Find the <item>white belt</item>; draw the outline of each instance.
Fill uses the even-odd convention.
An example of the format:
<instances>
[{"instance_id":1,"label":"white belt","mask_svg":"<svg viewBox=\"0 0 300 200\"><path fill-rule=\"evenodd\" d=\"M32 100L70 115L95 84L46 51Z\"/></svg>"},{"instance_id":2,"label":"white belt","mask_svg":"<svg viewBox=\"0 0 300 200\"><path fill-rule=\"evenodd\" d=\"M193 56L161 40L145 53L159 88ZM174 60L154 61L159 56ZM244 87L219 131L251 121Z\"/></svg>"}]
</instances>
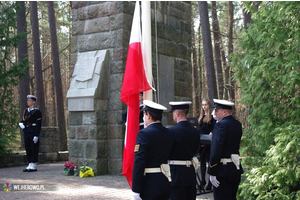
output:
<instances>
[{"instance_id":1,"label":"white belt","mask_svg":"<svg viewBox=\"0 0 300 200\"><path fill-rule=\"evenodd\" d=\"M187 165L185 166L190 167L192 164L193 163L189 160L184 161L176 160L170 160L167 162L171 165Z\"/></svg>"},{"instance_id":2,"label":"white belt","mask_svg":"<svg viewBox=\"0 0 300 200\"><path fill-rule=\"evenodd\" d=\"M149 173L160 173L161 172L161 168L145 168L144 174Z\"/></svg>"},{"instance_id":3,"label":"white belt","mask_svg":"<svg viewBox=\"0 0 300 200\"><path fill-rule=\"evenodd\" d=\"M221 158L220 162L224 164L222 165L226 165L228 163L232 162L232 159L230 158Z\"/></svg>"}]
</instances>

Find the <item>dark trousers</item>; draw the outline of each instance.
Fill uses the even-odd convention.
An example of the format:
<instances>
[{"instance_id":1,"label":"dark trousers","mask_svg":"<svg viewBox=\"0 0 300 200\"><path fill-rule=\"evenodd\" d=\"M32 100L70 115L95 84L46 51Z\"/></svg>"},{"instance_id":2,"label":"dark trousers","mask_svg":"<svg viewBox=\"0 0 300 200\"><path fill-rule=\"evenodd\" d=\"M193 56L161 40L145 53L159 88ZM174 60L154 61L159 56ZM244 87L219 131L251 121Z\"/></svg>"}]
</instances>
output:
<instances>
[{"instance_id":1,"label":"dark trousers","mask_svg":"<svg viewBox=\"0 0 300 200\"><path fill-rule=\"evenodd\" d=\"M200 150L200 161L201 177L201 186L205 187L206 183L205 176L206 178L206 162L209 162L210 154L210 145L204 145L204 147L201 147ZM209 180L208 187L210 184L210 188L211 186L210 182Z\"/></svg>"},{"instance_id":2,"label":"dark trousers","mask_svg":"<svg viewBox=\"0 0 300 200\"><path fill-rule=\"evenodd\" d=\"M241 176L239 175L240 176L226 177L217 177L217 179L220 183L219 187L217 188L213 187L214 200L236 200L236 196L239 184L241 180Z\"/></svg>"},{"instance_id":3,"label":"dark trousers","mask_svg":"<svg viewBox=\"0 0 300 200\"><path fill-rule=\"evenodd\" d=\"M157 194L149 195L141 195L141 198L144 200L169 200L170 194L170 192L166 192L168 193Z\"/></svg>"},{"instance_id":4,"label":"dark trousers","mask_svg":"<svg viewBox=\"0 0 300 200\"><path fill-rule=\"evenodd\" d=\"M34 134L32 133L24 133L25 150L26 150L27 159L29 163L34 163L38 162L38 157L39 145L39 141L35 144L33 141Z\"/></svg>"},{"instance_id":5,"label":"dark trousers","mask_svg":"<svg viewBox=\"0 0 300 200\"><path fill-rule=\"evenodd\" d=\"M182 186L172 187L171 193L170 200L195 200L196 198L196 186L194 185L192 186Z\"/></svg>"}]
</instances>

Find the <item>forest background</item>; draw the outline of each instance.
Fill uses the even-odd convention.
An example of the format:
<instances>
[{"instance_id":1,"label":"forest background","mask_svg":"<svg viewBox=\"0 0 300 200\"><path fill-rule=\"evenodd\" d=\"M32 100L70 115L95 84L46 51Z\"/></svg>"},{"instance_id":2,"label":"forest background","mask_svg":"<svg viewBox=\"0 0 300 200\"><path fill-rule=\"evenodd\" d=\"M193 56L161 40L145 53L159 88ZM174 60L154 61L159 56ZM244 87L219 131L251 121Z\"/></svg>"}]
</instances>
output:
<instances>
[{"instance_id":1,"label":"forest background","mask_svg":"<svg viewBox=\"0 0 300 200\"><path fill-rule=\"evenodd\" d=\"M196 116L201 108L201 100L207 97L211 100L215 98L228 99L235 102L234 116L242 122L244 130L241 147L242 162L245 172L239 190L238 199L300 199L300 171L299 167L300 159L300 127L300 98L299 94L300 76L299 56L300 44L300 2L238 2L232 1L192 2L192 37L193 98L194 106L193 115ZM66 93L69 88L70 74L69 68L70 64L71 16L71 2L64 1L50 2L0 2L0 45L1 49L0 60L0 160L5 163L5 157L15 150L24 149L21 134L17 125L20 120L21 114L26 107L26 94L37 94L40 109L47 114L43 119L43 124L47 126L59 126L62 143L61 150L67 150L67 143L68 111L66 107Z\"/></svg>"}]
</instances>

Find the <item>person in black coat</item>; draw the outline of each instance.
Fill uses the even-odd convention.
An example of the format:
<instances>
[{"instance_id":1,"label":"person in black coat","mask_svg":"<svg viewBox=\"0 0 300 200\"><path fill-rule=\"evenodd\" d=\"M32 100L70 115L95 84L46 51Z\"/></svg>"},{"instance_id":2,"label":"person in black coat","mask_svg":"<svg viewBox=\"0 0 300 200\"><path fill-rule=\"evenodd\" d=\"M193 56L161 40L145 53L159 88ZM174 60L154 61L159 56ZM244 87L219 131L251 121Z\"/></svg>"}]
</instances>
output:
<instances>
[{"instance_id":1,"label":"person in black coat","mask_svg":"<svg viewBox=\"0 0 300 200\"><path fill-rule=\"evenodd\" d=\"M210 175L210 180L213 186L214 200L232 200L236 199L236 195L243 171L239 158L239 151L242 134L242 126L240 122L234 118L231 114L231 110L234 103L224 100L214 99L214 104L215 114L218 121L215 126L213 130L211 149L210 162L210 166L208 172Z\"/></svg>"},{"instance_id":2,"label":"person in black coat","mask_svg":"<svg viewBox=\"0 0 300 200\"><path fill-rule=\"evenodd\" d=\"M168 129L173 134L174 140L169 160L171 171L172 183L172 189L171 193L170 200L195 200L197 191L196 190L196 176L195 169L192 163L192 159L196 154L200 144L200 131L189 123L187 120L187 116L189 109L189 105L193 102L187 101L189 102L168 102L171 106L171 110L173 114L173 119L178 124Z\"/></svg>"},{"instance_id":3,"label":"person in black coat","mask_svg":"<svg viewBox=\"0 0 300 200\"><path fill-rule=\"evenodd\" d=\"M27 103L28 107L24 110L21 122L19 124L20 128L22 128L24 133L24 138L26 154L29 165L22 171L25 172L30 172L37 171L37 168L36 168L38 160L39 142L39 134L41 129L42 115L41 111L36 107L35 106L35 102L36 104L37 97L32 95L27 95Z\"/></svg>"},{"instance_id":4,"label":"person in black coat","mask_svg":"<svg viewBox=\"0 0 300 200\"><path fill-rule=\"evenodd\" d=\"M163 111L168 109L161 105L148 100L144 100L144 117L146 128L140 130L137 135L136 145L134 150L135 154L133 171L132 188L134 195L134 199L138 200L142 199L147 200L153 199L168 200L171 192L170 171L168 168L168 160L170 153L172 142L172 136L168 129L161 124L161 120ZM168 171L167 176L163 174L161 169L162 167ZM163 167L162 164L166 164Z\"/></svg>"},{"instance_id":5,"label":"person in black coat","mask_svg":"<svg viewBox=\"0 0 300 200\"><path fill-rule=\"evenodd\" d=\"M201 132L201 134L212 135L212 132L216 121L211 114L211 111L212 105L209 99L203 99L202 102L202 107L199 118L198 117L198 122ZM200 150L200 162L201 180L200 184L201 190L211 190L212 187L210 182L208 180L208 184L205 188L206 182L206 162L209 162L210 152L210 144L202 144Z\"/></svg>"}]
</instances>

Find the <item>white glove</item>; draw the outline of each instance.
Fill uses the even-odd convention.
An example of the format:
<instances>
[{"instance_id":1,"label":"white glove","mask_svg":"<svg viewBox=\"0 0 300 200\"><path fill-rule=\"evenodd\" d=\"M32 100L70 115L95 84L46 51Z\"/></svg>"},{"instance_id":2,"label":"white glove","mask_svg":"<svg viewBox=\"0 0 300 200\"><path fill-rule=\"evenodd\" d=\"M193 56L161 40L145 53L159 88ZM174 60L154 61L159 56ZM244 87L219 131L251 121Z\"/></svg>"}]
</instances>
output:
<instances>
[{"instance_id":1,"label":"white glove","mask_svg":"<svg viewBox=\"0 0 300 200\"><path fill-rule=\"evenodd\" d=\"M133 194L134 200L143 200L140 198L140 194L138 193L133 192Z\"/></svg>"},{"instance_id":2,"label":"white glove","mask_svg":"<svg viewBox=\"0 0 300 200\"><path fill-rule=\"evenodd\" d=\"M19 127L22 129L26 128L25 127L23 123L19 123Z\"/></svg>"},{"instance_id":3,"label":"white glove","mask_svg":"<svg viewBox=\"0 0 300 200\"><path fill-rule=\"evenodd\" d=\"M36 136L34 136L33 141L35 144L38 142L38 137Z\"/></svg>"},{"instance_id":4,"label":"white glove","mask_svg":"<svg viewBox=\"0 0 300 200\"><path fill-rule=\"evenodd\" d=\"M214 187L218 188L220 183L216 178L216 176L210 176L210 181Z\"/></svg>"}]
</instances>

